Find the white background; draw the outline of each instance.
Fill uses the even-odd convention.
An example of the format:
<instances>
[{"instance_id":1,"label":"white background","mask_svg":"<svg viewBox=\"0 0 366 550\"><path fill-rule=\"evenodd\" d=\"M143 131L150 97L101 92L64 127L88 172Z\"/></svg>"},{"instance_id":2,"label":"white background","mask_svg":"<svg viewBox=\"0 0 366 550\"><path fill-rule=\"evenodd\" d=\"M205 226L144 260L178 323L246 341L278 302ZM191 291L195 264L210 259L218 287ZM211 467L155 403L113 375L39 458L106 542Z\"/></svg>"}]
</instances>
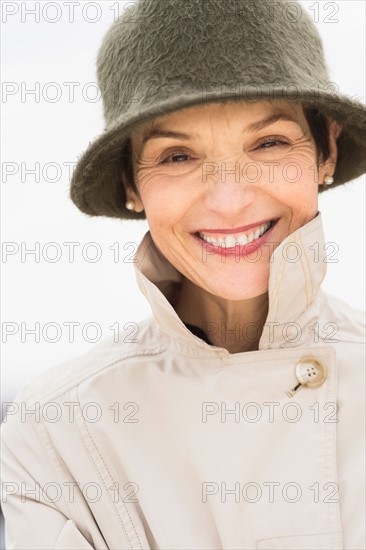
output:
<instances>
[{"instance_id":1,"label":"white background","mask_svg":"<svg viewBox=\"0 0 366 550\"><path fill-rule=\"evenodd\" d=\"M90 322L97 322L102 329L102 338L112 335L111 324L142 320L150 315L149 305L136 285L133 264L122 261L133 248L123 250L123 245L129 242L138 244L148 228L146 221L125 221L88 217L79 212L68 197L69 187L69 170L65 162L73 163L87 146L104 128L101 101L94 102L95 87L87 85L96 81L95 62L101 39L113 21L117 6L123 11L124 2L100 2L101 18L95 22L97 12L92 2L75 2L74 21L70 22L70 12L63 2L58 2L60 20L54 24L46 20L57 17L56 2L40 2L40 21L25 10L34 9L35 2L2 2L2 81L15 83L20 90L2 100L3 133L2 138L2 162L15 162L20 171L2 183L2 240L33 248L37 242L42 250L47 243L54 242L61 244L62 256L58 262L50 263L41 258L38 264L30 254L23 263L19 252L2 263L3 279L2 294L2 323L15 322L20 330L3 345L3 399L10 400L17 390L40 372L66 359L78 356L94 345L82 338L81 327ZM319 208L323 217L326 242L337 242L339 263L329 263L327 276L323 284L323 289L359 309L365 308L365 176L350 185L333 190L320 197ZM323 40L331 80L337 83L341 91L361 101L365 102L365 2L348 0L329 3L326 10L324 2L302 2L307 9L319 9L318 29ZM33 335L21 343L20 326L22 322L30 329L38 321L41 327L50 322L57 322L63 330L61 339L56 343L49 343L42 338L37 344ZM24 163L24 169L33 167L38 161L42 170L49 162L58 163L62 173L49 169L45 179L59 178L53 183L42 178L38 183L29 173L23 182L20 163ZM89 242L99 242L103 255L101 261L91 264L82 259L81 248ZM63 93L58 101L50 102L41 97L44 86L50 82L58 83ZM29 93L22 101L21 88L33 89L38 81L41 92L39 103ZM78 242L74 263L70 263L65 242ZM79 322L80 326L75 329L75 341L70 343L65 322ZM122 253L120 261L115 264L110 246L118 242ZM77 82L74 101L70 101L69 91L64 82ZM333 10L330 4L339 10L331 17L338 22L324 22ZM6 17L4 9L18 12ZM91 329L88 337L93 338L95 334ZM49 88L49 97L55 97ZM49 249L50 257L56 251Z\"/></svg>"}]
</instances>

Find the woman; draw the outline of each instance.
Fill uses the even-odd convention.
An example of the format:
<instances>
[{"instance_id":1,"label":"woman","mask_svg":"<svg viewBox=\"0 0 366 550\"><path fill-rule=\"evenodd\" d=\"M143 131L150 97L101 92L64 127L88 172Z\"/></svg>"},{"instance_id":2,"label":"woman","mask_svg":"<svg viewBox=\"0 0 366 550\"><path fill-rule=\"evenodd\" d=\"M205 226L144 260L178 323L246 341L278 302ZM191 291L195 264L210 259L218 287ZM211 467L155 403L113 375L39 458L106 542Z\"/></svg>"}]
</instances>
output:
<instances>
[{"instance_id":1,"label":"woman","mask_svg":"<svg viewBox=\"0 0 366 550\"><path fill-rule=\"evenodd\" d=\"M141 1L131 6L107 34L98 55L98 74L107 126L80 159L71 184L71 198L85 214L147 220L149 227L135 255L137 283L152 307L153 316L140 323L132 336L130 326L117 340L104 341L83 357L56 367L24 388L10 409L3 430L3 504L8 548L306 549L364 549L363 468L363 386L365 342L362 313L328 295L320 287L326 272L326 252L318 193L345 183L365 173L365 109L360 103L338 93L329 83L320 38L308 15L294 2L267 3L223 0L180 2Z\"/></svg>"}]
</instances>

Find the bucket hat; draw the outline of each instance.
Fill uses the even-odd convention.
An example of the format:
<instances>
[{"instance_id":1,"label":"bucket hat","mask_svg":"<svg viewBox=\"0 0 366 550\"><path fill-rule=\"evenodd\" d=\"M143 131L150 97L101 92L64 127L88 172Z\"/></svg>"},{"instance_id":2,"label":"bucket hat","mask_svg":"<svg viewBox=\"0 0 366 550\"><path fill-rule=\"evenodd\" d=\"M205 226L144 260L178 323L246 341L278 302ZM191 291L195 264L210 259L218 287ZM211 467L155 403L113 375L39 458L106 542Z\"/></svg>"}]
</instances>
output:
<instances>
[{"instance_id":1,"label":"bucket hat","mask_svg":"<svg viewBox=\"0 0 366 550\"><path fill-rule=\"evenodd\" d=\"M71 179L70 198L82 212L91 216L137 219L145 219L145 212L135 212L127 209L125 188L128 163L128 138L136 124L187 107L215 101L253 101L277 99L300 102L341 123L344 128L337 140L338 156L333 186L321 185L318 192L323 192L354 179L366 172L366 109L359 99L341 93L336 83L330 81L321 38L311 17L298 2L283 0L268 3L261 0L142 0L127 5L123 15L113 23L103 38L97 57L97 80L101 91L105 124L104 131L90 143L85 151L79 158Z\"/></svg>"}]
</instances>

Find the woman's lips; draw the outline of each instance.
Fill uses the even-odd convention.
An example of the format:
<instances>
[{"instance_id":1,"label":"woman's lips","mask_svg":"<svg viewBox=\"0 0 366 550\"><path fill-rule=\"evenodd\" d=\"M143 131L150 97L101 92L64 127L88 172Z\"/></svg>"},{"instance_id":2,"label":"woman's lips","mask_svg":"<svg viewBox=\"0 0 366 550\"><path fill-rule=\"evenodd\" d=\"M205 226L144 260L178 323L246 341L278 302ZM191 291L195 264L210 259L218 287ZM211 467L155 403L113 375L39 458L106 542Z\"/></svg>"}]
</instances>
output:
<instances>
[{"instance_id":1,"label":"woman's lips","mask_svg":"<svg viewBox=\"0 0 366 550\"><path fill-rule=\"evenodd\" d=\"M206 254L208 255L212 254L225 255L245 256L255 251L263 245L268 239L277 223L279 219L278 217L276 220L266 220L272 224L268 230L259 238L245 245L236 244L235 246L230 248L222 247L213 243L210 243L202 239L197 233L193 234L194 237L205 250ZM257 227L258 223L249 227ZM228 234L233 231L234 230L229 230ZM258 225L262 225L261 223Z\"/></svg>"},{"instance_id":2,"label":"woman's lips","mask_svg":"<svg viewBox=\"0 0 366 550\"><path fill-rule=\"evenodd\" d=\"M278 219L273 220L269 219L266 219L246 226L236 227L238 228L222 229L199 229L194 233L221 234L232 234L241 233L253 228L256 228L261 226L272 221L278 221Z\"/></svg>"}]
</instances>

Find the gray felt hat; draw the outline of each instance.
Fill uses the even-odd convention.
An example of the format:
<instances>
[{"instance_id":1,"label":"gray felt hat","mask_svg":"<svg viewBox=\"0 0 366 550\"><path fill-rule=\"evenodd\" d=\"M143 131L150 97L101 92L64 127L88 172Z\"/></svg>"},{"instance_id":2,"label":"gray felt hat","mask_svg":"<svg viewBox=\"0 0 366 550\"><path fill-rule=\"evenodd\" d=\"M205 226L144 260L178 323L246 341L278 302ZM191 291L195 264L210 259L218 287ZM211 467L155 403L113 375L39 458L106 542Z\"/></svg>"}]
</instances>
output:
<instances>
[{"instance_id":1,"label":"gray felt hat","mask_svg":"<svg viewBox=\"0 0 366 550\"><path fill-rule=\"evenodd\" d=\"M126 197L122 174L126 175L127 157L126 140L136 124L182 108L225 99L252 101L278 98L290 101L300 101L306 106L311 106L341 123L343 130L337 140L338 157L333 186L320 185L319 193L358 177L366 171L366 108L358 99L339 93L337 85L329 80L321 38L310 16L299 3L282 0L275 2L258 0L141 0L130 5L106 33L98 53L97 74L104 107L105 129L88 147L79 159L72 178L70 190L71 199L80 210L88 215L143 219L146 213L127 210L125 206Z\"/></svg>"}]
</instances>

